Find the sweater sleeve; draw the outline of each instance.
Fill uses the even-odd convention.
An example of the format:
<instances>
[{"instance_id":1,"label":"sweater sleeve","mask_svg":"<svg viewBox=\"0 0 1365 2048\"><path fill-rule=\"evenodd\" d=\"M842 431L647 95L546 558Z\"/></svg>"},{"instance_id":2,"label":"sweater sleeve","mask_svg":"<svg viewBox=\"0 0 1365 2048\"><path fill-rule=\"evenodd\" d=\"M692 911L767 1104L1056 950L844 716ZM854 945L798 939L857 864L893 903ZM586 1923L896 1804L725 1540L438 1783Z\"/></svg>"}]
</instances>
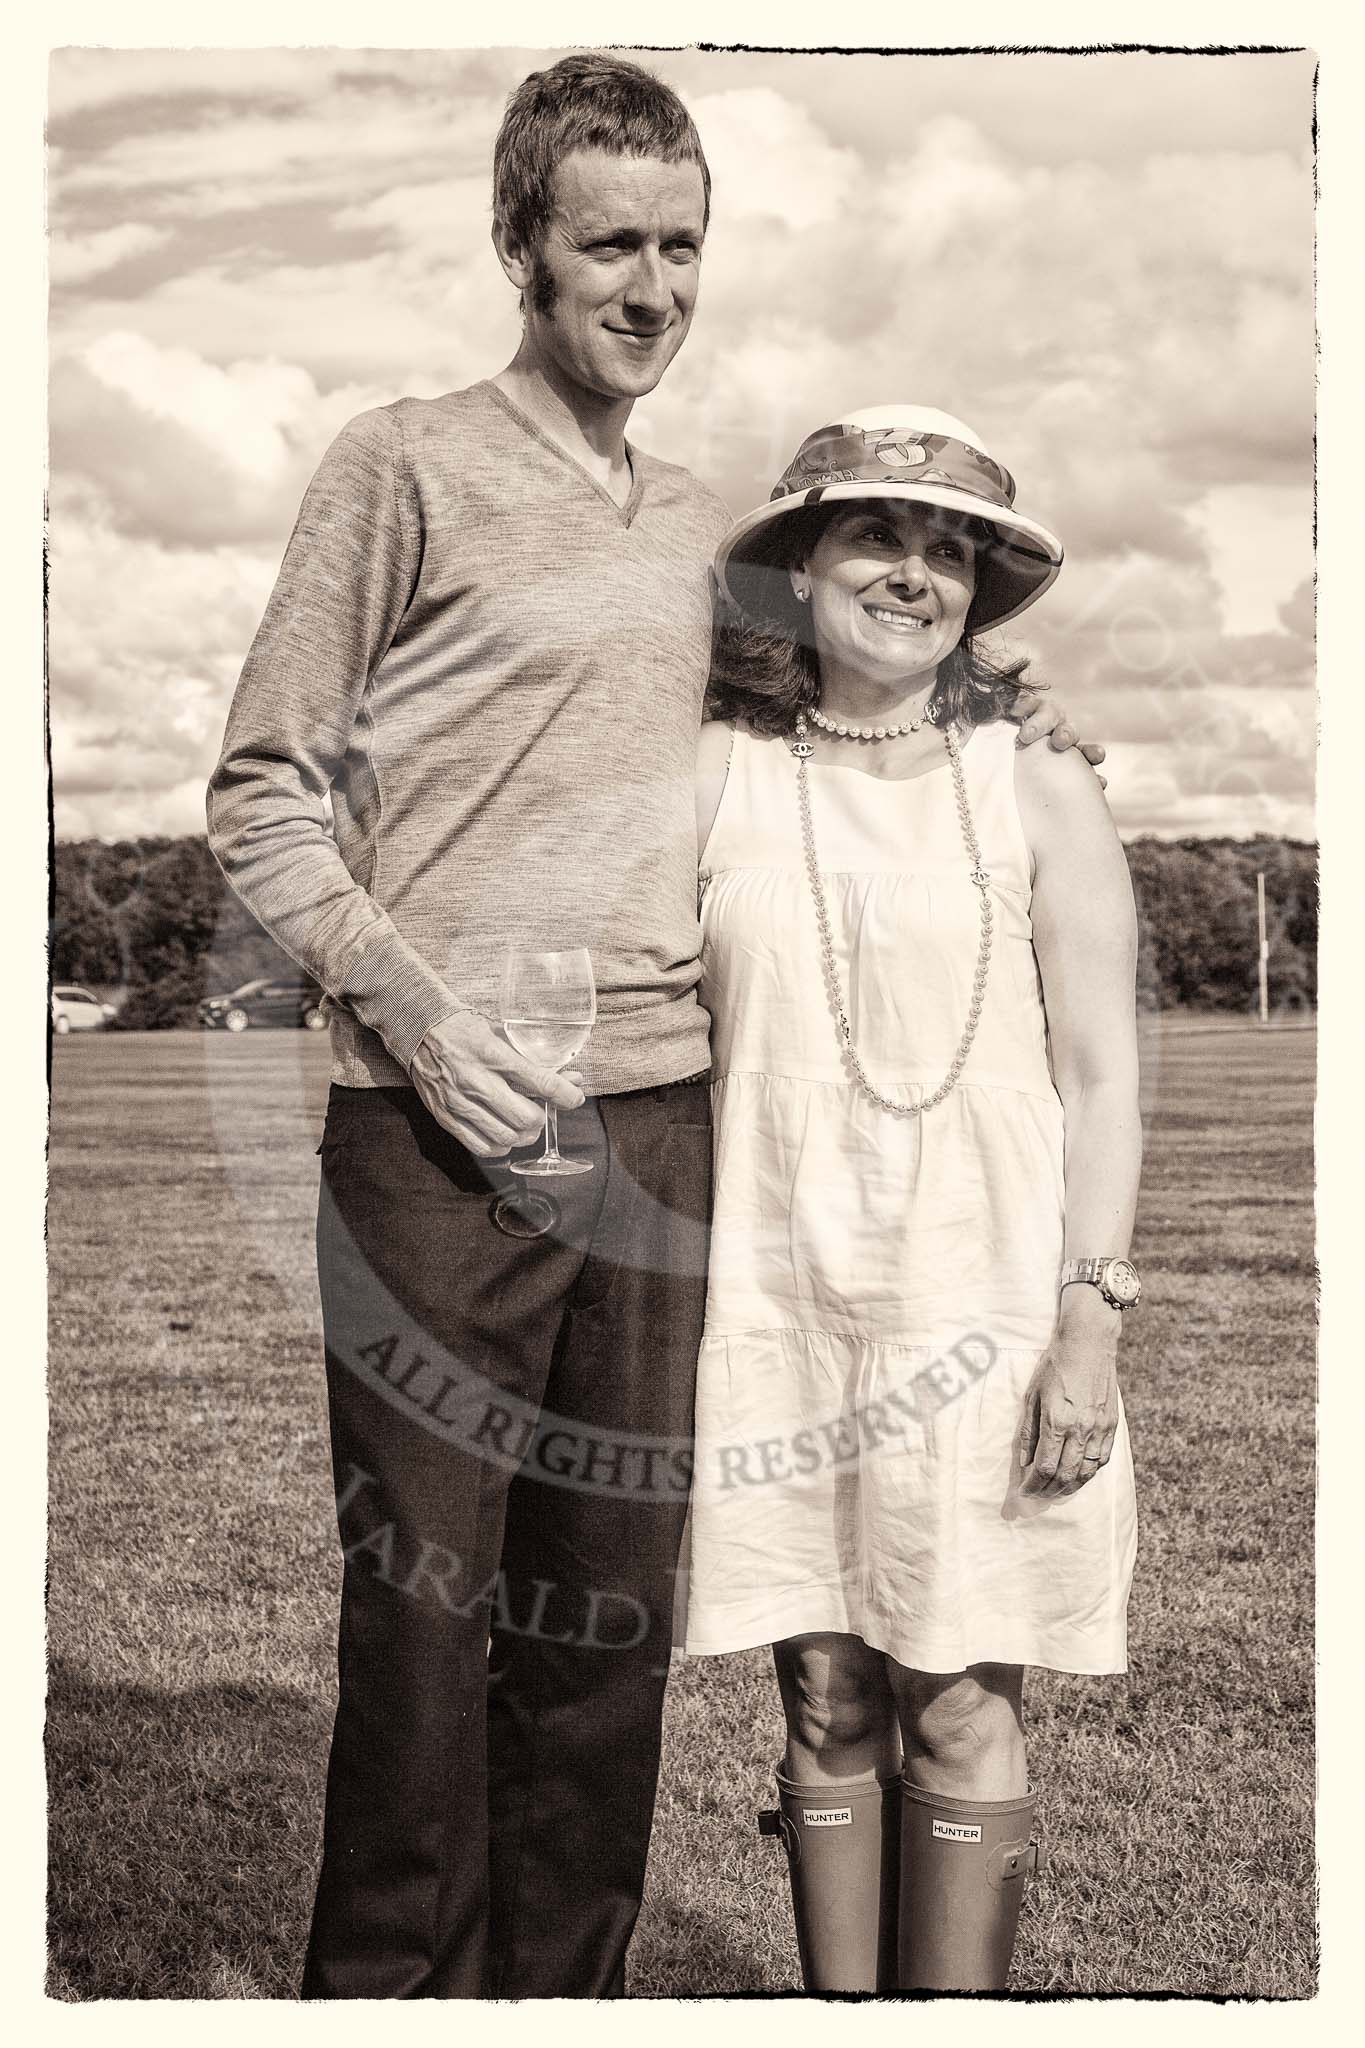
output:
<instances>
[{"instance_id":1,"label":"sweater sleeve","mask_svg":"<svg viewBox=\"0 0 1365 2048\"><path fill-rule=\"evenodd\" d=\"M329 993L378 1035L405 1069L429 1029L465 1005L397 929L386 912L352 876L326 823L324 800L344 758L368 678L397 631L419 568L421 531L402 457L400 427L390 409L377 409L352 420L331 445L308 489L267 608L246 660L229 715L222 754L208 786L208 838L227 880L257 920Z\"/></svg>"}]
</instances>

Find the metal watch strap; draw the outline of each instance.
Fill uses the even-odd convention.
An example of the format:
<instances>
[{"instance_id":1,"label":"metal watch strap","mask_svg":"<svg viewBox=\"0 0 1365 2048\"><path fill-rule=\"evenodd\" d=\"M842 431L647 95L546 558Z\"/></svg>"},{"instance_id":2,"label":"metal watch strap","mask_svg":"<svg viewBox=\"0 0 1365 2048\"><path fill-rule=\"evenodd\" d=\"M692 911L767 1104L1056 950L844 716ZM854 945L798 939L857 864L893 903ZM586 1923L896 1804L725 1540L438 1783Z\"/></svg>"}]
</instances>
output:
<instances>
[{"instance_id":1,"label":"metal watch strap","mask_svg":"<svg viewBox=\"0 0 1365 2048\"><path fill-rule=\"evenodd\" d=\"M1100 1285L1104 1270L1111 1262L1111 1258L1107 1257L1074 1258L1065 1262L1061 1276L1061 1286L1079 1282Z\"/></svg>"},{"instance_id":2,"label":"metal watch strap","mask_svg":"<svg viewBox=\"0 0 1365 2048\"><path fill-rule=\"evenodd\" d=\"M1094 1285L1108 1303L1120 1311L1132 1307L1135 1302L1125 1302L1111 1292L1106 1279L1108 1269L1117 1263L1131 1266L1131 1262L1114 1255L1097 1257L1074 1258L1064 1262L1058 1291L1073 1283Z\"/></svg>"}]
</instances>

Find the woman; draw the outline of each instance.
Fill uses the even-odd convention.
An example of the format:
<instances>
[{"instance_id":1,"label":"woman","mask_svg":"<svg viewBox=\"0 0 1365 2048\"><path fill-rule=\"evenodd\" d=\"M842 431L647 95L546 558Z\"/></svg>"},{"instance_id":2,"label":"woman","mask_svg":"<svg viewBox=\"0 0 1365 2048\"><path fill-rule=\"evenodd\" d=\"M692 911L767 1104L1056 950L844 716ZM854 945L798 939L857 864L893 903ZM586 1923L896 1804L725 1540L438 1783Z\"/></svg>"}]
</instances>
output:
<instances>
[{"instance_id":1,"label":"woman","mask_svg":"<svg viewBox=\"0 0 1365 2048\"><path fill-rule=\"evenodd\" d=\"M1022 1722L1023 1667L1106 1674L1125 1670L1125 1609L1135 1550L1134 1484L1115 1367L1121 1317L1139 1291L1127 1254L1141 1157L1134 1005L1135 919L1125 861L1098 782L1079 754L1019 748L1001 716L1023 668L993 669L972 641L1040 598L1061 567L1058 541L1013 509L1013 482L960 420L903 405L862 414L808 438L767 505L741 519L720 546L716 576L738 622L723 642L697 777L706 1001L714 1020L717 1183L707 1327L701 1360L687 1647L707 1654L772 1642L788 1731L777 1787L807 1989L1003 1989L1034 1844Z\"/></svg>"}]
</instances>

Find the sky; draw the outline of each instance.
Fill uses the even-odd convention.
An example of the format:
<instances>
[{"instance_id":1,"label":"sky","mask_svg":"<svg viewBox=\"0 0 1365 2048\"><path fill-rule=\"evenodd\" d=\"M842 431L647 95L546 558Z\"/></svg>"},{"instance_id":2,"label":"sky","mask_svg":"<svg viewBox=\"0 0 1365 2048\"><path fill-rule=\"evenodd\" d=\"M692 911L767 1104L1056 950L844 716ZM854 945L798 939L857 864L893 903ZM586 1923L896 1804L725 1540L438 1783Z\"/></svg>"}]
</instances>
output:
<instances>
[{"instance_id":1,"label":"sky","mask_svg":"<svg viewBox=\"0 0 1365 2048\"><path fill-rule=\"evenodd\" d=\"M1314 411L1312 61L1310 55L819 55L691 51L638 53L687 99L711 164L714 203L696 322L682 354L631 422L632 441L696 471L739 513L762 501L805 433L869 405L907 399L956 413L1017 477L1019 507L1063 536L1067 565L1046 599L1005 630L1089 736L1107 744L1110 804L1123 834L1314 834L1313 497ZM49 75L50 720L57 835L117 837L203 830L203 797L233 689L310 473L346 418L404 393L430 397L495 372L516 351L517 307L489 245L491 146L508 90L560 50L65 49L54 52Z\"/></svg>"}]
</instances>

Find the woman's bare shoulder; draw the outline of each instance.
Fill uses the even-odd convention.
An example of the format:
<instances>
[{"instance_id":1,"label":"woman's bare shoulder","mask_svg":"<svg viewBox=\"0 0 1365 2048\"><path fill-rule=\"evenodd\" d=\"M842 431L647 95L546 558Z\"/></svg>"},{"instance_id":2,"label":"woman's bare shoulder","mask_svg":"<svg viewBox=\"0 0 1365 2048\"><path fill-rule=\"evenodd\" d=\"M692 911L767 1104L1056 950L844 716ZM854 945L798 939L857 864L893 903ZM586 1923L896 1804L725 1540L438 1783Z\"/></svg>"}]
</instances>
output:
<instances>
[{"instance_id":1,"label":"woman's bare shoulder","mask_svg":"<svg viewBox=\"0 0 1365 2048\"><path fill-rule=\"evenodd\" d=\"M705 847L717 814L728 776L735 726L727 721L704 721L699 734L694 782L697 840L699 849Z\"/></svg>"},{"instance_id":2,"label":"woman's bare shoulder","mask_svg":"<svg viewBox=\"0 0 1365 2048\"><path fill-rule=\"evenodd\" d=\"M1059 751L1044 739L1027 746L1015 748L1014 765L1015 788L1022 807L1042 813L1056 811L1069 817L1108 817L1108 808L1099 776L1076 746Z\"/></svg>"},{"instance_id":3,"label":"woman's bare shoulder","mask_svg":"<svg viewBox=\"0 0 1365 2048\"><path fill-rule=\"evenodd\" d=\"M728 759L736 728L734 722L721 720L708 720L702 724L698 738L697 763L699 772L718 769L723 771Z\"/></svg>"},{"instance_id":4,"label":"woman's bare shoulder","mask_svg":"<svg viewBox=\"0 0 1365 2048\"><path fill-rule=\"evenodd\" d=\"M747 741L755 745L766 746L787 744L784 736L757 730L743 720L708 720L700 728L698 761L728 759L735 733L742 731Z\"/></svg>"},{"instance_id":5,"label":"woman's bare shoulder","mask_svg":"<svg viewBox=\"0 0 1365 2048\"><path fill-rule=\"evenodd\" d=\"M1044 740L1015 752L1015 793L1020 821L1033 862L1035 884L1088 891L1095 902L1131 901L1126 864L1116 826L1098 775L1077 748L1055 751Z\"/></svg>"}]
</instances>

